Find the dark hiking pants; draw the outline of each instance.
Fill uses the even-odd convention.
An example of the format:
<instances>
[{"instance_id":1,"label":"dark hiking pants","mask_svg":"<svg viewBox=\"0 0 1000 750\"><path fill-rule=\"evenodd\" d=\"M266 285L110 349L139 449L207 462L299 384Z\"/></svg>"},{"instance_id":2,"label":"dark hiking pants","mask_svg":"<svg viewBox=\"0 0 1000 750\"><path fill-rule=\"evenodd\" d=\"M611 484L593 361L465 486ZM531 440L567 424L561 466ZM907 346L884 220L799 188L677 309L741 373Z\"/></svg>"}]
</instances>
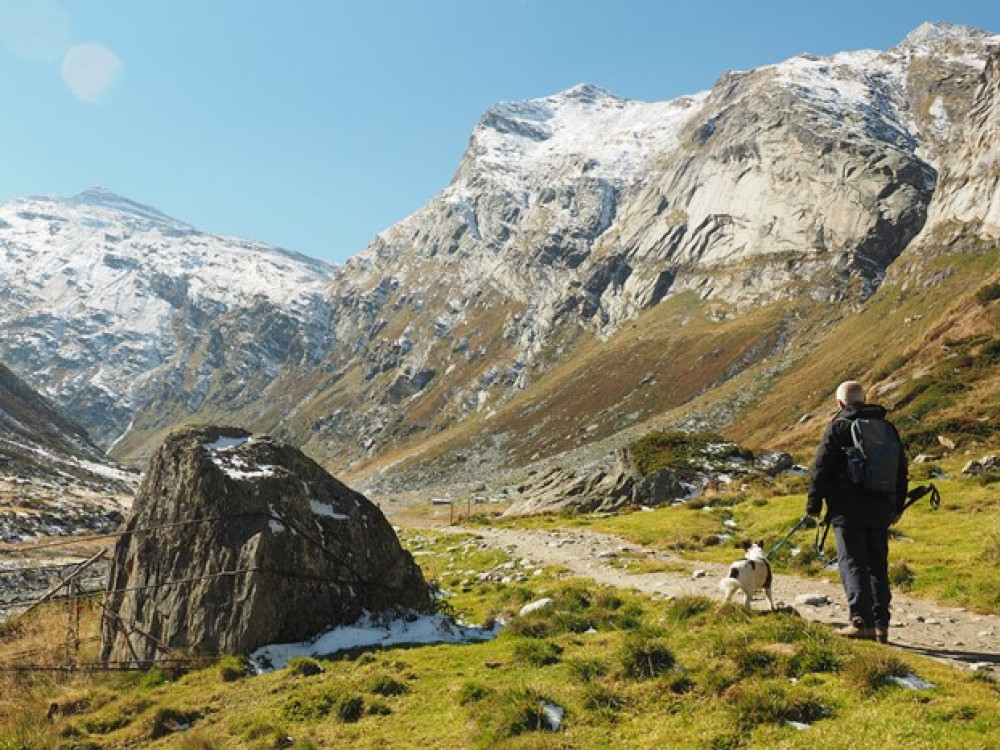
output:
<instances>
[{"instance_id":1,"label":"dark hiking pants","mask_svg":"<svg viewBox=\"0 0 1000 750\"><path fill-rule=\"evenodd\" d=\"M837 557L840 576L847 598L851 620L860 619L866 625L887 628L889 624L889 606L891 598L888 575L888 528L881 526L860 526L848 524L834 527L837 546Z\"/></svg>"}]
</instances>

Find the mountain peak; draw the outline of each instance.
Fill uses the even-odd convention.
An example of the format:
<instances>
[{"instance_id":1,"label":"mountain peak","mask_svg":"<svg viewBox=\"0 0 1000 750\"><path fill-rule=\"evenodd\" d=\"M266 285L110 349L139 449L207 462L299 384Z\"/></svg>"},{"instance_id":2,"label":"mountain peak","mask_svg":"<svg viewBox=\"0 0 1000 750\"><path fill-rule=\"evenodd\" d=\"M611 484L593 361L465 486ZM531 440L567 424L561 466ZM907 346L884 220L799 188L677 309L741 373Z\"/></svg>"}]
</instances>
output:
<instances>
[{"instance_id":1,"label":"mountain peak","mask_svg":"<svg viewBox=\"0 0 1000 750\"><path fill-rule=\"evenodd\" d=\"M586 103L591 103L599 99L613 99L617 100L621 98L612 93L596 85L584 82L576 85L550 98L557 100L561 99L566 100L571 100Z\"/></svg>"},{"instance_id":2,"label":"mountain peak","mask_svg":"<svg viewBox=\"0 0 1000 750\"><path fill-rule=\"evenodd\" d=\"M101 185L94 185L69 198L64 202L77 206L87 206L108 209L135 215L158 222L182 223L153 207L124 197Z\"/></svg>"},{"instance_id":3,"label":"mountain peak","mask_svg":"<svg viewBox=\"0 0 1000 750\"><path fill-rule=\"evenodd\" d=\"M902 48L927 48L951 41L963 41L987 38L993 35L989 32L972 26L955 24L944 22L925 22L908 34L898 46Z\"/></svg>"}]
</instances>

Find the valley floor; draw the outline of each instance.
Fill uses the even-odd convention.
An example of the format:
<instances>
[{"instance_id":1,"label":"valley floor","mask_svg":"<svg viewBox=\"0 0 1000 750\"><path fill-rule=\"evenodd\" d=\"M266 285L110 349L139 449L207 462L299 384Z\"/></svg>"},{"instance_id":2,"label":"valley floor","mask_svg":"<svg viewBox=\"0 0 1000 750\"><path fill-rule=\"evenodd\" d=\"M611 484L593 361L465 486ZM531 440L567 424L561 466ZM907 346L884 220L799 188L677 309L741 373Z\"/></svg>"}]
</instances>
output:
<instances>
[{"instance_id":1,"label":"valley floor","mask_svg":"<svg viewBox=\"0 0 1000 750\"><path fill-rule=\"evenodd\" d=\"M535 566L554 566L564 568L570 575L588 578L602 584L637 590L648 595L663 597L695 595L721 598L718 583L728 570L728 566L687 560L671 553L638 545L617 536L582 530L558 531L477 526L469 529L450 527L450 531L464 531ZM965 669L979 669L1000 674L1000 616L980 614L894 593L890 639L893 646ZM792 606L805 618L835 626L845 625L848 620L843 591L838 583L821 579L809 579L787 575L775 575L774 599L778 606ZM645 573L624 570L620 560L642 558L672 569ZM821 606L795 603L797 596L827 597L829 603ZM768 606L764 600L754 600L753 607L759 608Z\"/></svg>"}]
</instances>

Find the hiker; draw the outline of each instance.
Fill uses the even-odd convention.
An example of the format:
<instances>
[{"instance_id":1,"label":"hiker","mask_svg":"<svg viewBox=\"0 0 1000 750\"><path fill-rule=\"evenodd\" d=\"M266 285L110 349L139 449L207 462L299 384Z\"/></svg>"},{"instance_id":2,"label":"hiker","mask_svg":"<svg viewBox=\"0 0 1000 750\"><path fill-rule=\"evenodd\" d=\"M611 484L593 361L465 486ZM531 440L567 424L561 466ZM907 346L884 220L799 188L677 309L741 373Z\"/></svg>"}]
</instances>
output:
<instances>
[{"instance_id":1,"label":"hiker","mask_svg":"<svg viewBox=\"0 0 1000 750\"><path fill-rule=\"evenodd\" d=\"M819 517L824 498L827 504L826 523L831 523L835 532L839 573L849 606L850 624L837 631L844 637L888 642L890 591L888 575L888 528L899 520L906 498L908 479L907 462L896 428L885 419L886 408L866 403L864 387L856 381L845 381L835 391L839 412L825 430L815 458L808 492L806 511L810 516ZM858 443L863 443L864 455L859 455Z\"/></svg>"}]
</instances>

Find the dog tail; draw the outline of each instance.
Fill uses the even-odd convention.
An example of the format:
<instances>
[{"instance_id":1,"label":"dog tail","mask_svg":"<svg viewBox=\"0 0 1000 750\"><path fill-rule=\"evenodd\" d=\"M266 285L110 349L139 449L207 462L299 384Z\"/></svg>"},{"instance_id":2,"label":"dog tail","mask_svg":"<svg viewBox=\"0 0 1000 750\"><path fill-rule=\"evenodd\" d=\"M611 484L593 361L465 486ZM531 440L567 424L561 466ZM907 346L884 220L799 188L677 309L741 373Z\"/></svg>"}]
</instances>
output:
<instances>
[{"instance_id":1,"label":"dog tail","mask_svg":"<svg viewBox=\"0 0 1000 750\"><path fill-rule=\"evenodd\" d=\"M731 568L730 571L729 576L720 580L719 585L719 589L728 595L741 588L737 578L738 574L736 570Z\"/></svg>"}]
</instances>

